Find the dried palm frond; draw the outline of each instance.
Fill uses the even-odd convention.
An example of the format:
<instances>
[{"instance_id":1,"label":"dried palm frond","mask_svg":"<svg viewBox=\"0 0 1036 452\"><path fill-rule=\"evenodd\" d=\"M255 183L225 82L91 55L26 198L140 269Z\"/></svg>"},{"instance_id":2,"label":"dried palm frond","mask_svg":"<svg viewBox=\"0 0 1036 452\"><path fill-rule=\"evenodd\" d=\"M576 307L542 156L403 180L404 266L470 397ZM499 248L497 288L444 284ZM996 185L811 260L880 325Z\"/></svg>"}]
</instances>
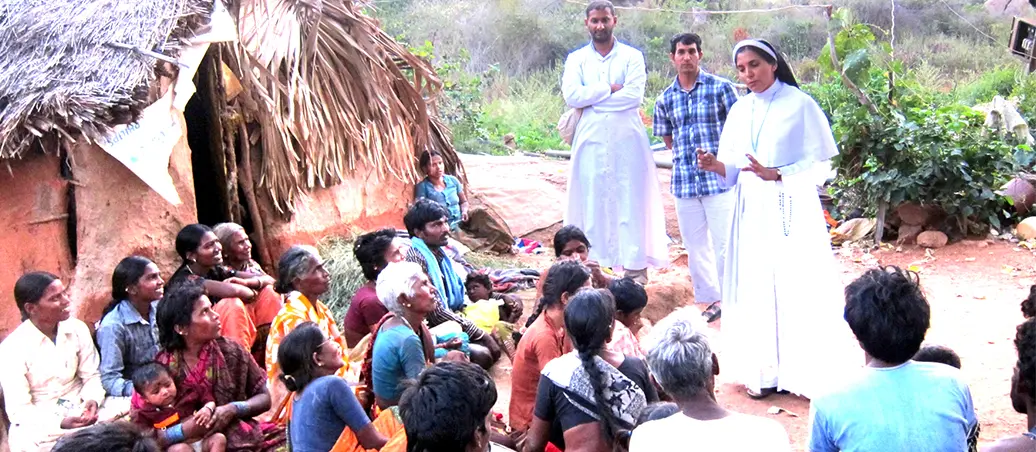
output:
<instances>
[{"instance_id":1,"label":"dried palm frond","mask_svg":"<svg viewBox=\"0 0 1036 452\"><path fill-rule=\"evenodd\" d=\"M432 120L424 95L433 96L442 86L429 62L416 57L378 28L377 21L361 13L351 0L239 0L239 44L236 61L247 92L256 107L250 114L261 124L263 155L258 185L267 191L279 213L290 216L297 198L305 190L339 184L361 163L379 173L409 181L416 180L415 154L432 147L456 158L443 125Z\"/></svg>"},{"instance_id":2,"label":"dried palm frond","mask_svg":"<svg viewBox=\"0 0 1036 452\"><path fill-rule=\"evenodd\" d=\"M148 102L148 87L155 77L156 59L134 48L175 57L183 42L204 24L213 4L211 0L154 0L143 2L108 0L53 1L49 0L0 0L0 159L21 157L47 136L58 136L72 140L79 136L93 141L110 133L112 126L133 122Z\"/></svg>"}]
</instances>

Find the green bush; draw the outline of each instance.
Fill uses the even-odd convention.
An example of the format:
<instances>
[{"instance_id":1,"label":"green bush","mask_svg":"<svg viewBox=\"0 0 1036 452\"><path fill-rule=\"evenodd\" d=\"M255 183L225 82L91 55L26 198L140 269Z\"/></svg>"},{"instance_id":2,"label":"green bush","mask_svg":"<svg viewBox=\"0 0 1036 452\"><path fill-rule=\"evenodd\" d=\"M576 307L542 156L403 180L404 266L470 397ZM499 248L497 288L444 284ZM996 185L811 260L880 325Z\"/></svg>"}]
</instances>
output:
<instances>
[{"instance_id":1,"label":"green bush","mask_svg":"<svg viewBox=\"0 0 1036 452\"><path fill-rule=\"evenodd\" d=\"M1001 227L1001 220L1010 216L1003 209L1007 201L994 192L1022 167L1032 164L1033 154L1029 147L1005 141L984 128L984 116L965 105L952 103L950 97L924 85L900 62L883 62L869 57L876 52L874 41L864 25L844 24L837 40L839 55L852 55L841 67L853 66L853 79L875 105L879 113L871 113L834 77L826 84L810 86L808 90L829 115L841 152L835 161L841 177L836 183L838 196L850 207L864 207L871 211L882 201L893 207L907 201L941 206L956 222L956 230L962 233L983 233L988 225ZM1003 74L990 76L968 89L975 94L1004 88L997 83ZM895 90L889 91L889 74L895 77Z\"/></svg>"},{"instance_id":2,"label":"green bush","mask_svg":"<svg viewBox=\"0 0 1036 452\"><path fill-rule=\"evenodd\" d=\"M1013 93L1019 77L1019 71L1017 67L1004 67L981 74L978 78L958 90L960 102L966 105L974 105L990 101L997 95L1008 97Z\"/></svg>"}]
</instances>

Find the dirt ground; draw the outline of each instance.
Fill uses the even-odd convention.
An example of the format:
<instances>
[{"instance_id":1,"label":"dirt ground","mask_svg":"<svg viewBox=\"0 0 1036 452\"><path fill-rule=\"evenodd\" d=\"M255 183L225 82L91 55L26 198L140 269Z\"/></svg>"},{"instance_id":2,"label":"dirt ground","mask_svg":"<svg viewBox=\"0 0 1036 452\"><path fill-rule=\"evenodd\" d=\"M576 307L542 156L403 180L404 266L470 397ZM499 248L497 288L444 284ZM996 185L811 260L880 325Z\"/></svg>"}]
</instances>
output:
<instances>
[{"instance_id":1,"label":"dirt ground","mask_svg":"<svg viewBox=\"0 0 1036 452\"><path fill-rule=\"evenodd\" d=\"M844 283L848 283L864 271L877 265L896 265L913 268L919 272L924 290L932 307L932 322L926 341L951 347L961 356L963 373L970 386L981 428L981 442L985 443L1024 431L1025 417L1012 410L1009 398L1010 381L1016 358L1013 342L1016 327L1023 319L1018 305L1036 281L1036 263L1031 252L1008 243L979 240L952 244L942 249L929 251L916 248L897 249L888 247L870 252L855 249L838 251L839 273ZM721 372L716 387L719 402L729 409L750 414L771 417L783 424L791 437L795 450L806 450L809 401L797 396L777 395L763 401L750 400L740 386L726 379ZM493 371L500 395L495 410L506 416L510 393L510 364L504 357ZM663 192L667 229L676 243L680 241L672 197L668 192L670 171L659 170L658 179ZM543 168L528 169L530 176L537 171L552 175L550 182L561 186L564 179L557 176L567 171L567 161L542 161ZM520 266L542 268L550 264L550 255L526 256L519 257ZM660 277L668 280L683 279L686 274L685 260L674 259L675 264ZM542 241L549 247L549 239L557 227L552 227L527 237ZM526 291L521 294L526 303L526 312L532 311L534 291ZM722 339L721 321L711 325L721 343ZM767 414L773 405L787 410L777 415ZM722 364L723 351L718 352ZM485 166L477 170L491 170Z\"/></svg>"}]
</instances>

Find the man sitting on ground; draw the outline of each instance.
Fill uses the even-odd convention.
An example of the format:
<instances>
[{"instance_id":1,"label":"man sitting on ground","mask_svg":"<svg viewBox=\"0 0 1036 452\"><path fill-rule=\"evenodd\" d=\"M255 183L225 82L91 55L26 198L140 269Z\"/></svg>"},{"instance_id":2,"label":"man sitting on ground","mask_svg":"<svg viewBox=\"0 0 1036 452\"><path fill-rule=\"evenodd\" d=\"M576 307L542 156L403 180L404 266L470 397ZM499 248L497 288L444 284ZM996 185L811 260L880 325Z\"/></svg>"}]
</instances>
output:
<instances>
[{"instance_id":1,"label":"man sitting on ground","mask_svg":"<svg viewBox=\"0 0 1036 452\"><path fill-rule=\"evenodd\" d=\"M647 346L647 360L652 374L660 385L672 398L679 409L676 413L659 420L648 421L634 429L629 448L630 452L644 452L682 450L692 450L687 446L693 444L693 450L712 451L790 451L789 438L783 427L775 420L734 412L726 409L717 402L714 394L716 378L720 370L718 358L711 350L706 323L693 307L672 314L660 322L651 333Z\"/></svg>"},{"instance_id":2,"label":"man sitting on ground","mask_svg":"<svg viewBox=\"0 0 1036 452\"><path fill-rule=\"evenodd\" d=\"M920 288L917 275L894 266L870 270L846 287L844 317L866 353L867 366L858 374L848 379L845 387L812 400L809 449L814 452L841 451L962 451L968 449L969 438L976 429L977 421L970 391L957 369L938 363L916 362L911 359L918 350L930 325L930 308Z\"/></svg>"},{"instance_id":3,"label":"man sitting on ground","mask_svg":"<svg viewBox=\"0 0 1036 452\"><path fill-rule=\"evenodd\" d=\"M501 350L495 340L476 325L455 312L464 308L464 281L454 272L454 262L441 250L447 243L450 229L448 224L446 211L441 205L426 199L418 199L404 217L404 223L411 237L411 247L404 260L420 264L436 289L437 307L427 318L429 327L434 327L449 321L457 322L470 339L470 360L486 369L490 368L496 360L500 358Z\"/></svg>"}]
</instances>

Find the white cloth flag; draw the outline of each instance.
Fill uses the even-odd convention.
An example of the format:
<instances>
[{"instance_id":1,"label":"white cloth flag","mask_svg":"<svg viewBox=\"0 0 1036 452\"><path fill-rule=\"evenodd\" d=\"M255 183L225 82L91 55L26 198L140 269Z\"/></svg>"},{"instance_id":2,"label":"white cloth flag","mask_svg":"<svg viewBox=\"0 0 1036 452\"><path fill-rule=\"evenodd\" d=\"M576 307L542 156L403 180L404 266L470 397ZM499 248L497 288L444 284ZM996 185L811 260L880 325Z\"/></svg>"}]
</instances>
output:
<instances>
[{"instance_id":1,"label":"white cloth flag","mask_svg":"<svg viewBox=\"0 0 1036 452\"><path fill-rule=\"evenodd\" d=\"M168 171L169 160L173 149L182 136L183 130L179 121L173 114L172 105L172 90L158 101L144 109L138 121L131 124L118 126L110 135L96 142L99 146L123 164L163 198L174 205L180 205L181 201Z\"/></svg>"}]
</instances>

